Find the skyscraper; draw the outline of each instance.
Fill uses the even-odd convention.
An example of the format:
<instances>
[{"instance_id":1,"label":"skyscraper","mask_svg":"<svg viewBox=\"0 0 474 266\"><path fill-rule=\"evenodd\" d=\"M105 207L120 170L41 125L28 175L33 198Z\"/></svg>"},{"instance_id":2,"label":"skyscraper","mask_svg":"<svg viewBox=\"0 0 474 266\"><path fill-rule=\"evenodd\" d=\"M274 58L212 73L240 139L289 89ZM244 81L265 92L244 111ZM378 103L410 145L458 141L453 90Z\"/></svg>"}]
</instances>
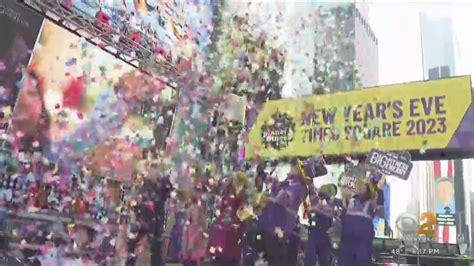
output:
<instances>
[{"instance_id":1,"label":"skyscraper","mask_svg":"<svg viewBox=\"0 0 474 266\"><path fill-rule=\"evenodd\" d=\"M378 85L378 41L367 20L368 16L368 5L365 3L350 3L330 4L324 3L318 7L319 20L315 28L315 44L313 94L325 93L348 90L358 87L368 87Z\"/></svg>"},{"instance_id":2,"label":"skyscraper","mask_svg":"<svg viewBox=\"0 0 474 266\"><path fill-rule=\"evenodd\" d=\"M454 34L453 29L453 23L451 19L447 17L437 17L431 16L427 13L420 13L420 19L421 33L423 57L424 79L433 79L445 77L448 77L456 72L455 65L454 43L453 38Z\"/></svg>"},{"instance_id":3,"label":"skyscraper","mask_svg":"<svg viewBox=\"0 0 474 266\"><path fill-rule=\"evenodd\" d=\"M360 2L362 3L356 3L355 12L355 59L358 70L358 76L360 80L360 84L364 87L370 87L379 85L379 73L378 40L370 25L367 20L369 16L369 7L367 3Z\"/></svg>"},{"instance_id":4,"label":"skyscraper","mask_svg":"<svg viewBox=\"0 0 474 266\"><path fill-rule=\"evenodd\" d=\"M262 3L235 1L230 1L225 8L225 13L238 14L249 19L251 26L251 31L256 37L262 34L268 37L268 44L285 52L285 61L282 81L283 87L282 97L294 97L308 95L315 93L328 93L348 90L361 86L365 87L378 85L378 42L367 20L368 16L368 4L348 2L323 2L279 1L275 3L266 2Z\"/></svg>"}]
</instances>

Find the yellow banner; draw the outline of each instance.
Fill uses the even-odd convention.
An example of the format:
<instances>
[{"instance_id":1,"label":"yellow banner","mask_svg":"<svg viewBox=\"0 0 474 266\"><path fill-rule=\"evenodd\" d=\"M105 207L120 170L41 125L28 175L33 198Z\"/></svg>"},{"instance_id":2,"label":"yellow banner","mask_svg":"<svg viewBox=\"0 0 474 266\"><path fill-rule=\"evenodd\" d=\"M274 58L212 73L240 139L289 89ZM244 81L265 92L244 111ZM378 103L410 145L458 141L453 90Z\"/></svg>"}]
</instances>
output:
<instances>
[{"instance_id":1,"label":"yellow banner","mask_svg":"<svg viewBox=\"0 0 474 266\"><path fill-rule=\"evenodd\" d=\"M395 151L446 148L469 107L472 101L470 75L440 80L392 85L350 91L326 95L287 99L266 102L249 134L249 141L246 148L246 158L251 159L258 156L273 159L282 157L309 156L318 154L335 155L368 153L373 148L386 151Z\"/></svg>"}]
</instances>

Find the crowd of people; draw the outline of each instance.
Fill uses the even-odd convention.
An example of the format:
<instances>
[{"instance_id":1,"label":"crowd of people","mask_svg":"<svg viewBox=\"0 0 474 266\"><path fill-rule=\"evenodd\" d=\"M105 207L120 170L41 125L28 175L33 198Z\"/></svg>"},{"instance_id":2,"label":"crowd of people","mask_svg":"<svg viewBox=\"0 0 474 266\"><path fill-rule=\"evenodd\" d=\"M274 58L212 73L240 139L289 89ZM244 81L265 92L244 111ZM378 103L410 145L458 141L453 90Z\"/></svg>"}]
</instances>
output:
<instances>
[{"instance_id":1,"label":"crowd of people","mask_svg":"<svg viewBox=\"0 0 474 266\"><path fill-rule=\"evenodd\" d=\"M151 222L157 214L164 210L164 198L160 207L149 209L149 204L154 204L160 195L169 195L156 187L156 183L145 179L143 175L137 174L133 180L133 184L126 184L107 177L99 176L87 168L83 168L77 175L73 173L67 173L55 164L50 162L41 156L40 152L21 152L21 157L15 169L6 169L0 180L0 205L6 212L5 218L2 216L1 229L8 237L8 245L4 246L4 250L20 248L25 258L31 257L37 260L68 257L79 258L102 265L115 265L116 249L120 231L119 224L134 221L133 229L139 231L146 227L150 232L152 227Z\"/></svg>"},{"instance_id":2,"label":"crowd of people","mask_svg":"<svg viewBox=\"0 0 474 266\"><path fill-rule=\"evenodd\" d=\"M29 161L20 161L18 168L14 173L4 173L0 186L1 197L5 202L8 207L19 210L50 210L67 214L85 214L87 209L87 214L90 218L99 219L106 216L114 207L114 201L111 194L106 191L105 179L99 180L93 177L85 171L79 175L66 176L61 174L57 166L41 160L33 160Z\"/></svg>"},{"instance_id":3,"label":"crowd of people","mask_svg":"<svg viewBox=\"0 0 474 266\"><path fill-rule=\"evenodd\" d=\"M210 184L205 185L207 193L200 189L180 198L185 202L185 215L176 220L175 226L170 227L171 242L170 246L182 261L184 265L202 265L210 260L211 265L259 265L263 260L270 265L317 265L332 265L337 257L338 265L371 265L372 257L372 242L375 236L372 220L383 207L383 195L382 190L384 178L381 174L368 170L363 166L359 166L357 181L355 185L355 193L344 192L342 197L335 197L338 193L336 185L330 183L316 189L312 179L327 174L324 161L321 156L304 162L294 160L289 176L282 182L273 177L268 175L260 167L256 179L250 179L242 172L237 172L214 185ZM301 237L303 229L300 225L300 218L309 218L309 236L305 244ZM339 247L336 252L333 246L333 235L339 235ZM213 206L209 206L209 192L218 196ZM205 210L212 210L213 214L211 219L206 220ZM305 211L304 217L298 214L301 205ZM304 259L300 256L304 249Z\"/></svg>"},{"instance_id":4,"label":"crowd of people","mask_svg":"<svg viewBox=\"0 0 474 266\"><path fill-rule=\"evenodd\" d=\"M56 246L55 256L60 256L57 250L62 246L63 255L74 251L76 256L107 265L119 257L128 265L163 265L166 259L180 260L184 265L203 265L209 261L214 265L258 265L262 261L267 261L268 265L315 265L317 260L320 266L331 265L337 256L338 265L369 265L372 258L372 242L374 238L373 218L383 203L383 194L380 188L384 180L381 174L369 170L360 164L354 193L347 192L339 193L337 185L327 184L317 188L313 184L313 179L327 174L325 163L322 156L302 161L295 159L287 178L281 181L261 165L254 172L251 168L219 178L208 172L204 173L205 178L195 178L194 188L185 190L172 185L168 175L158 174L158 170L136 175L130 184L119 183L105 177L94 176L93 172L85 168L77 175L63 175L58 167L49 163L40 156L32 154L31 159L21 161L16 171L4 174L0 183L1 203L14 218L23 213L41 213L66 219L62 226L62 233L57 233L53 227L38 229L22 230L22 238L15 232L22 245L34 243L39 245L34 257L43 258L52 254L51 247ZM309 235L306 242L301 239L303 227L300 222L301 218L309 220ZM340 238L338 252L334 252L333 237L336 233ZM42 240L28 236L38 231ZM299 214L302 207L304 215ZM43 227L37 224L35 228Z\"/></svg>"}]
</instances>

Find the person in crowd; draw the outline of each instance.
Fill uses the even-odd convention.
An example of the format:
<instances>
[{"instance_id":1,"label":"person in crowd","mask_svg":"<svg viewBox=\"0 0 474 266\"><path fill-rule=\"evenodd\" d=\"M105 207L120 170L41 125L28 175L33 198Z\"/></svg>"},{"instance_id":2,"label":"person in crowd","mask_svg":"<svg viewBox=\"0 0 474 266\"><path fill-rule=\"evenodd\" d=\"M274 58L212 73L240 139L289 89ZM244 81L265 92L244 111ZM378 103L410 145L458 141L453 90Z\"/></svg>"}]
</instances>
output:
<instances>
[{"instance_id":1,"label":"person in crowd","mask_svg":"<svg viewBox=\"0 0 474 266\"><path fill-rule=\"evenodd\" d=\"M266 260L270 266L274 266L283 265L287 266L296 264L297 255L298 249L294 248L299 244L299 237L296 233L298 221L298 216L297 211L309 192L307 186L314 178L327 174L324 160L322 156L318 156L307 160L304 163L297 159L293 160L290 172L287 179L283 182L273 181L270 191L271 197L259 216L257 226L259 232L253 252L263 252Z\"/></svg>"},{"instance_id":2,"label":"person in crowd","mask_svg":"<svg viewBox=\"0 0 474 266\"><path fill-rule=\"evenodd\" d=\"M145 254L149 252L151 249L149 245L149 236L152 236L155 215L154 212L154 205L150 198L151 198L150 191L145 191L152 186L144 180L141 180L135 184L142 189L137 197L133 198L136 202L131 207L129 215L130 223L130 232L128 236L127 246L129 255L127 259L126 265L140 265L141 261L146 257L146 259L151 259L150 255L146 256ZM147 186L144 186L146 182Z\"/></svg>"},{"instance_id":3,"label":"person in crowd","mask_svg":"<svg viewBox=\"0 0 474 266\"><path fill-rule=\"evenodd\" d=\"M207 246L204 234L207 227L207 220L203 209L200 200L197 195L193 194L190 201L186 207L187 212L186 223L184 229L182 242L183 246L182 258L184 266L199 266L203 265L204 259L206 254Z\"/></svg>"},{"instance_id":4,"label":"person in crowd","mask_svg":"<svg viewBox=\"0 0 474 266\"><path fill-rule=\"evenodd\" d=\"M379 208L377 204L377 185L365 176L365 171L362 171L362 175L357 177L355 187L355 194L352 198L343 200L342 205L344 210L341 215L341 219L342 227L340 245L338 257L338 264L342 266L361 266L372 265L372 257L373 241L375 237L373 219Z\"/></svg>"},{"instance_id":5,"label":"person in crowd","mask_svg":"<svg viewBox=\"0 0 474 266\"><path fill-rule=\"evenodd\" d=\"M40 181L36 181L31 187L30 191L31 191L30 197L31 203L31 207L36 207L34 208L42 209L46 208L48 191L47 191L45 186Z\"/></svg>"},{"instance_id":6,"label":"person in crowd","mask_svg":"<svg viewBox=\"0 0 474 266\"><path fill-rule=\"evenodd\" d=\"M264 187L265 181L267 177L267 173L265 172L264 165L261 164L257 166L255 179L254 183L255 181L254 187L255 185L255 190L260 193L264 191Z\"/></svg>"},{"instance_id":7,"label":"person in crowd","mask_svg":"<svg viewBox=\"0 0 474 266\"><path fill-rule=\"evenodd\" d=\"M166 214L166 219L164 228L165 228L162 236L163 238L163 243L162 256L168 261L171 259L169 255L171 250L170 245L172 240L171 237L173 226L175 223L176 216L178 212L177 209L177 199L172 197L171 197L167 204L165 212Z\"/></svg>"},{"instance_id":8,"label":"person in crowd","mask_svg":"<svg viewBox=\"0 0 474 266\"><path fill-rule=\"evenodd\" d=\"M208 250L213 259L213 265L218 266L236 266L240 265L242 250L242 240L244 232L244 223L238 216L238 211L244 207L247 199L246 194L247 185L246 178L243 173L239 172L235 176L224 181L223 185L223 189L221 193L222 197L220 203L218 215L211 229Z\"/></svg>"},{"instance_id":9,"label":"person in crowd","mask_svg":"<svg viewBox=\"0 0 474 266\"><path fill-rule=\"evenodd\" d=\"M173 225L169 228L170 230L170 238L169 247L166 251L169 259L174 262L179 261L179 256L182 249L182 243L183 233L185 222L185 216L184 207L180 206L181 202L176 202L177 206L174 214L174 221Z\"/></svg>"},{"instance_id":10,"label":"person in crowd","mask_svg":"<svg viewBox=\"0 0 474 266\"><path fill-rule=\"evenodd\" d=\"M318 192L312 183L308 186L311 205L309 211L311 212L308 241L305 248L304 265L307 266L314 266L318 260L319 266L326 266L331 265L331 244L330 233L332 229L333 221L335 214L335 205L337 201L334 197L337 193L337 186L333 184L328 184L321 187Z\"/></svg>"},{"instance_id":11,"label":"person in crowd","mask_svg":"<svg viewBox=\"0 0 474 266\"><path fill-rule=\"evenodd\" d=\"M154 219L152 225L153 238L149 239L150 243L151 251L151 261L152 265L165 265L162 249L162 238L164 229L165 219L165 205L170 195L173 190L173 186L170 180L169 175L165 175L160 177L154 181L150 184L145 183L145 186L152 186L152 191L150 199L152 199L153 204L153 211Z\"/></svg>"},{"instance_id":12,"label":"person in crowd","mask_svg":"<svg viewBox=\"0 0 474 266\"><path fill-rule=\"evenodd\" d=\"M5 251L9 249L9 242L10 236L6 233L8 225L7 221L8 215L8 210L6 205L6 201L2 199L0 199L0 252Z\"/></svg>"}]
</instances>

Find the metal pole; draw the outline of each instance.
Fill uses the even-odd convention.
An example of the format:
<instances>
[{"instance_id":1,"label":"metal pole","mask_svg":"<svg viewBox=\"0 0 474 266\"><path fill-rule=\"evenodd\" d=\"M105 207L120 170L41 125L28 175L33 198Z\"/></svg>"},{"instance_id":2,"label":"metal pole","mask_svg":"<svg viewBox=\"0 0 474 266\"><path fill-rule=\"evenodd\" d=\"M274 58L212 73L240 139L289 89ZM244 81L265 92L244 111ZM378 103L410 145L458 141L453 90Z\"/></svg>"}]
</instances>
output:
<instances>
[{"instance_id":1,"label":"metal pole","mask_svg":"<svg viewBox=\"0 0 474 266\"><path fill-rule=\"evenodd\" d=\"M420 37L421 46L422 56L422 66L423 76L423 80L425 80L425 64L424 60L423 43L422 19L423 14L421 12L419 15L419 19Z\"/></svg>"}]
</instances>

